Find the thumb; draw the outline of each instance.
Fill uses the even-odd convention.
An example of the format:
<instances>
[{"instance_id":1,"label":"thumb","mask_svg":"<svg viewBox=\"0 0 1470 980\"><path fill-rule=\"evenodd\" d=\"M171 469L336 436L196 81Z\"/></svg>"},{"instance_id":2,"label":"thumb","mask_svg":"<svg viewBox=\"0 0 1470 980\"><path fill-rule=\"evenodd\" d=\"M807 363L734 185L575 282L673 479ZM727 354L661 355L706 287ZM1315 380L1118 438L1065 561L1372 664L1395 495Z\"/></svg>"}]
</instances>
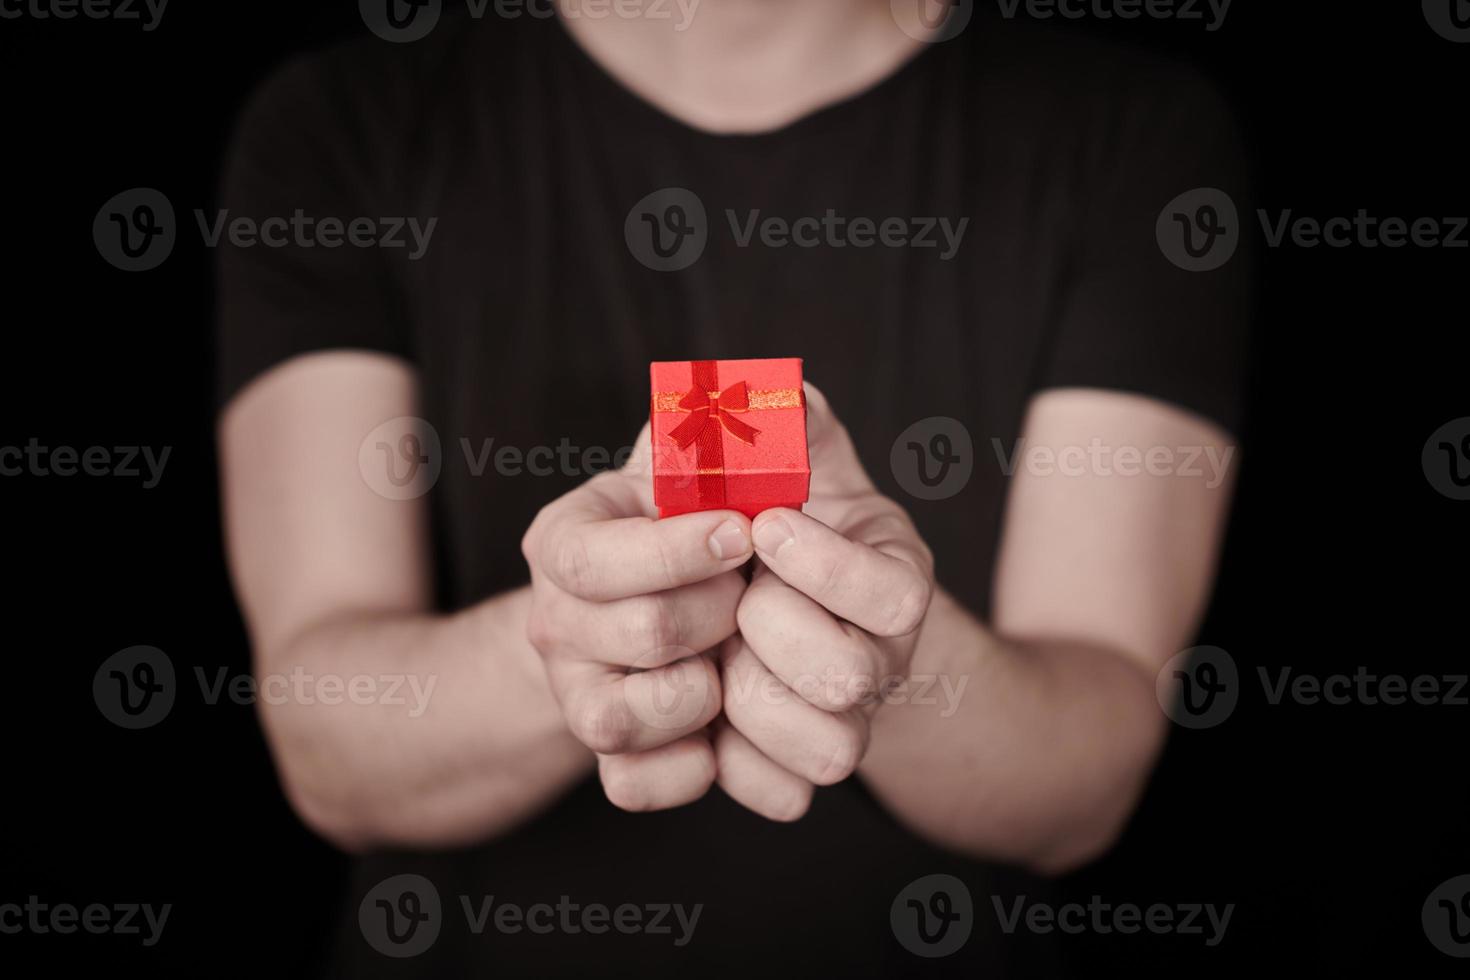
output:
<instances>
[{"instance_id":1,"label":"thumb","mask_svg":"<svg viewBox=\"0 0 1470 980\"><path fill-rule=\"evenodd\" d=\"M813 384L807 381L804 385L807 409L806 422L812 493L851 493L872 490L874 486L864 470L846 428L837 417L825 395Z\"/></svg>"}]
</instances>

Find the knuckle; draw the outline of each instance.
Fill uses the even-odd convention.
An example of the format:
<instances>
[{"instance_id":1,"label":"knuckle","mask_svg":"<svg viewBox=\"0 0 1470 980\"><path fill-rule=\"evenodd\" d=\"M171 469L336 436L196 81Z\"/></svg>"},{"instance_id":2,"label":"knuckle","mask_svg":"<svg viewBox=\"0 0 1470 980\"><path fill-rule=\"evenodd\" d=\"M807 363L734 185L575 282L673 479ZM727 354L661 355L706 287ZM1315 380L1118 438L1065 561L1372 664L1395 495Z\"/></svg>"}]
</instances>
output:
<instances>
[{"instance_id":1,"label":"knuckle","mask_svg":"<svg viewBox=\"0 0 1470 980\"><path fill-rule=\"evenodd\" d=\"M546 510L544 506L533 519L521 538L520 547L523 558L532 566L536 565L542 526L545 520Z\"/></svg>"},{"instance_id":2,"label":"knuckle","mask_svg":"<svg viewBox=\"0 0 1470 980\"><path fill-rule=\"evenodd\" d=\"M856 769L864 750L862 735L852 727L844 727L841 732L832 736L827 742L818 758L816 777L813 782L819 785L832 785L849 777Z\"/></svg>"},{"instance_id":3,"label":"knuckle","mask_svg":"<svg viewBox=\"0 0 1470 980\"><path fill-rule=\"evenodd\" d=\"M583 697L573 704L567 713L568 725L574 736L587 747L597 753L608 755L622 754L631 747L634 733L631 719L624 703L618 699L593 700Z\"/></svg>"},{"instance_id":4,"label":"knuckle","mask_svg":"<svg viewBox=\"0 0 1470 980\"><path fill-rule=\"evenodd\" d=\"M749 634L760 622L762 617L760 591L756 589L748 589L739 600L735 610L735 622L739 632Z\"/></svg>"},{"instance_id":5,"label":"knuckle","mask_svg":"<svg viewBox=\"0 0 1470 980\"><path fill-rule=\"evenodd\" d=\"M663 537L655 537L651 556L657 564L659 575L659 581L663 582L666 587L672 587L679 579L679 564L669 541Z\"/></svg>"},{"instance_id":6,"label":"knuckle","mask_svg":"<svg viewBox=\"0 0 1470 980\"><path fill-rule=\"evenodd\" d=\"M825 553L815 558L812 573L812 581L817 584L817 595L825 597L836 595L842 584L845 569L842 563L835 554Z\"/></svg>"},{"instance_id":7,"label":"knuckle","mask_svg":"<svg viewBox=\"0 0 1470 980\"><path fill-rule=\"evenodd\" d=\"M867 702L876 690L878 679L878 670L872 650L867 644L849 634L845 641L834 650L829 683L821 686L822 700L820 706L833 711L843 711Z\"/></svg>"},{"instance_id":8,"label":"knuckle","mask_svg":"<svg viewBox=\"0 0 1470 980\"><path fill-rule=\"evenodd\" d=\"M555 580L567 591L580 596L589 596L595 591L596 575L587 550L585 541L578 535L563 535L554 542L549 558L549 571Z\"/></svg>"},{"instance_id":9,"label":"knuckle","mask_svg":"<svg viewBox=\"0 0 1470 980\"><path fill-rule=\"evenodd\" d=\"M763 634L770 632L769 625L779 618L781 603L779 597L786 586L778 580L758 578L748 586L741 580L735 600L735 621L740 632Z\"/></svg>"},{"instance_id":10,"label":"knuckle","mask_svg":"<svg viewBox=\"0 0 1470 980\"><path fill-rule=\"evenodd\" d=\"M705 748L697 754L697 767L695 784L700 796L714 785L718 777L718 767L712 749Z\"/></svg>"},{"instance_id":11,"label":"knuckle","mask_svg":"<svg viewBox=\"0 0 1470 980\"><path fill-rule=\"evenodd\" d=\"M639 597L630 601L628 616L623 627L622 643L638 656L646 656L677 645L680 638L680 628L672 602L668 597L656 594Z\"/></svg>"},{"instance_id":12,"label":"knuckle","mask_svg":"<svg viewBox=\"0 0 1470 980\"><path fill-rule=\"evenodd\" d=\"M759 676L752 668L753 654L742 649L725 660L719 669L718 682L720 686L720 703L729 719L734 723L745 718L747 707L759 698Z\"/></svg>"},{"instance_id":13,"label":"knuckle","mask_svg":"<svg viewBox=\"0 0 1470 980\"><path fill-rule=\"evenodd\" d=\"M891 637L904 636L917 630L926 616L932 597L933 587L927 577L915 575L913 581L898 599L889 608L884 618L884 625L881 631L882 635Z\"/></svg>"},{"instance_id":14,"label":"knuckle","mask_svg":"<svg viewBox=\"0 0 1470 980\"><path fill-rule=\"evenodd\" d=\"M779 822L793 822L803 817L809 810L813 795L811 784L803 782L800 786L780 792L769 802L767 814L769 818Z\"/></svg>"},{"instance_id":15,"label":"knuckle","mask_svg":"<svg viewBox=\"0 0 1470 980\"><path fill-rule=\"evenodd\" d=\"M526 626L526 637L533 648L543 655L549 653L556 644L555 618L546 615L537 607L533 607L532 613L528 618Z\"/></svg>"},{"instance_id":16,"label":"knuckle","mask_svg":"<svg viewBox=\"0 0 1470 980\"><path fill-rule=\"evenodd\" d=\"M614 761L603 766L600 775L605 795L612 804L620 809L631 812L644 812L650 809L650 795L644 782L633 768Z\"/></svg>"}]
</instances>

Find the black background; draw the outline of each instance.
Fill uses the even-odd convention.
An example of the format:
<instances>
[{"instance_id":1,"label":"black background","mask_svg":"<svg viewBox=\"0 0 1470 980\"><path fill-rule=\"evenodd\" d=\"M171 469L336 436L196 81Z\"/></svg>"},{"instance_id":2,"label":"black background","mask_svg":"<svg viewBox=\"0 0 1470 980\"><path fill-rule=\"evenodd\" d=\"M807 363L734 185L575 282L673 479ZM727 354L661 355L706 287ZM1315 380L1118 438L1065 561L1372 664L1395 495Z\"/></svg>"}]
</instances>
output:
<instances>
[{"instance_id":1,"label":"black background","mask_svg":"<svg viewBox=\"0 0 1470 980\"><path fill-rule=\"evenodd\" d=\"M126 966L163 973L309 974L340 896L343 860L301 827L280 797L251 707L193 697L195 668L246 673L249 658L221 559L212 428L209 255L191 226L193 207L210 208L224 140L243 97L286 55L362 29L355 4L273 5L175 0L151 34L136 22L0 20L0 91L5 170L3 383L0 387L0 445L172 446L162 485L145 491L135 479L2 477L6 567L5 801L0 901L174 903L158 946L119 936L0 936L0 965L31 954L56 967ZM1299 673L1465 673L1467 507L1433 491L1420 467L1420 448L1438 425L1470 413L1463 293L1470 250L1300 247L1262 248L1262 285L1240 492L1215 603L1200 640L1229 649L1247 680L1237 712L1216 729L1177 731L1125 839L1106 859L1062 883L1071 898L1238 904L1224 944L1207 950L1196 936L1017 937L1014 961L1023 973L1036 946L1052 946L1084 973L1110 968L1211 976L1277 963L1334 974L1464 975L1466 965L1431 948L1418 919L1425 896L1444 879L1469 872L1466 707L1267 704L1254 670L1289 663ZM1258 158L1258 202L1272 214L1444 217L1469 213L1461 142L1470 51L1431 32L1417 4L1237 3L1216 33L1197 22L1145 21L1074 25L1173 53L1203 67L1232 94ZM158 645L173 659L185 691L165 723L137 733L113 727L91 701L92 674L111 652L136 644ZM112 194L138 185L162 189L180 214L180 242L162 268L132 275L107 265L92 246L92 217Z\"/></svg>"}]
</instances>

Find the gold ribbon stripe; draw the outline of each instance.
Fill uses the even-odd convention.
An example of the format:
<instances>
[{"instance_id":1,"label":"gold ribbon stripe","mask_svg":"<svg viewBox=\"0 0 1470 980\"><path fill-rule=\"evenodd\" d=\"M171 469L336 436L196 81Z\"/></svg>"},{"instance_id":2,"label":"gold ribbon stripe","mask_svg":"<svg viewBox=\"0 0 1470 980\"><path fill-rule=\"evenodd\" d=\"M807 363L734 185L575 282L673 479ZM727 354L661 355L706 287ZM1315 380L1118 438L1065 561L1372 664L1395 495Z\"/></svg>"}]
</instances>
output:
<instances>
[{"instance_id":1,"label":"gold ribbon stripe","mask_svg":"<svg viewBox=\"0 0 1470 980\"><path fill-rule=\"evenodd\" d=\"M751 411L774 409L797 408L803 405L803 391L797 388L748 391L748 406ZM687 390L673 392L655 392L652 397L652 407L655 412L680 412L687 411L678 404L688 394ZM714 399L718 392L710 391L709 396Z\"/></svg>"}]
</instances>

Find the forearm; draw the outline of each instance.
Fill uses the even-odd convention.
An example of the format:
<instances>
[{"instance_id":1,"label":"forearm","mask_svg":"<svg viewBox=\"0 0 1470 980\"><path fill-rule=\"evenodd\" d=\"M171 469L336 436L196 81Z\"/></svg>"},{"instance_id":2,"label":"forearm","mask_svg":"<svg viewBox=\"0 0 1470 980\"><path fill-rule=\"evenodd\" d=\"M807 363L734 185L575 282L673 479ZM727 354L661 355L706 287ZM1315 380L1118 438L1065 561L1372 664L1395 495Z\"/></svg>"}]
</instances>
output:
<instances>
[{"instance_id":1,"label":"forearm","mask_svg":"<svg viewBox=\"0 0 1470 980\"><path fill-rule=\"evenodd\" d=\"M546 683L540 662L524 635L530 590L520 588L450 616L396 614L347 616L316 624L274 650L258 652L258 672L271 676L329 679L349 693L356 678L358 694L328 703L321 697L262 698L262 718L289 798L307 822L339 845L353 849L382 845L447 846L501 833L535 814L592 767L592 755L571 737Z\"/></svg>"},{"instance_id":2,"label":"forearm","mask_svg":"<svg viewBox=\"0 0 1470 980\"><path fill-rule=\"evenodd\" d=\"M1153 680L1140 665L1116 651L1065 641L1018 644L995 635L942 591L934 600L913 660L908 697L893 697L877 709L869 751L859 773L899 819L940 844L986 858L1022 863L1044 871L1063 870L1096 855L1110 844L1130 814L1162 743L1165 725L1154 696ZM925 698L915 696L928 677L938 678Z\"/></svg>"}]
</instances>

